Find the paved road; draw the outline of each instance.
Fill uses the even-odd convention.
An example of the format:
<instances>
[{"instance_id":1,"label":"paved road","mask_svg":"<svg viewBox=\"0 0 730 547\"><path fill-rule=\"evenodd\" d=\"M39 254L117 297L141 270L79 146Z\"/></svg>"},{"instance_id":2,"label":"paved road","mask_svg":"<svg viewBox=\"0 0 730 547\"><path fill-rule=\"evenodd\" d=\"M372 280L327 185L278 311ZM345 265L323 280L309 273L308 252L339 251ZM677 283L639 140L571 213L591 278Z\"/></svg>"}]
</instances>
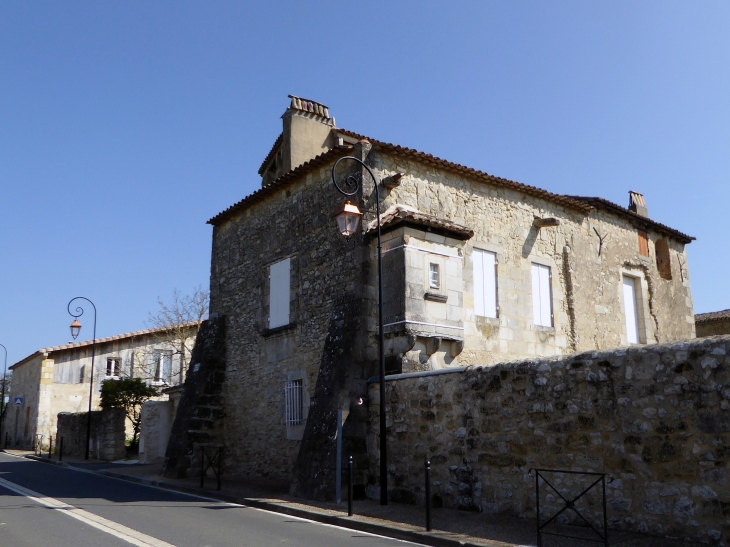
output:
<instances>
[{"instance_id":1,"label":"paved road","mask_svg":"<svg viewBox=\"0 0 730 547\"><path fill-rule=\"evenodd\" d=\"M414 544L317 523L284 515L186 495L117 480L82 471L49 465L0 453L0 547L128 547L133 544L142 547L258 547L276 545L293 546L394 547Z\"/></svg>"}]
</instances>

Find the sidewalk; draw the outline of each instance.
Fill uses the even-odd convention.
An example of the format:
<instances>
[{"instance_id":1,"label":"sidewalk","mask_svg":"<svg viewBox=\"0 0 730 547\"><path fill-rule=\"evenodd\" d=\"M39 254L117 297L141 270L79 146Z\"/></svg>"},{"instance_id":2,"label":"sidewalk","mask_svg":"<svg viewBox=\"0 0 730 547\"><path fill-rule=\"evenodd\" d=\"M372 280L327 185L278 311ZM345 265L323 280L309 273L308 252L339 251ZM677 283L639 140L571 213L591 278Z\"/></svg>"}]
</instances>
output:
<instances>
[{"instance_id":1,"label":"sidewalk","mask_svg":"<svg viewBox=\"0 0 730 547\"><path fill-rule=\"evenodd\" d=\"M120 479L286 514L325 523L436 547L519 547L536 545L535 520L503 516L498 516L441 508L432 511L433 532L425 532L425 508L418 506L394 503L384 506L373 500L355 500L354 505L354 517L348 517L346 497L341 505L330 502L317 502L288 496L288 484L264 480L235 480L223 476L221 491L215 491L215 478L206 478L206 488L200 488L200 479L168 479L160 476L161 465L117 464L66 456L62 462L37 457L28 452L6 450L8 453L54 464L76 468ZM623 532L608 531L610 544L625 547L671 547L688 546L690 542ZM590 541L543 535L543 547L580 547L603 544ZM560 532L582 536L581 529L566 527Z\"/></svg>"}]
</instances>

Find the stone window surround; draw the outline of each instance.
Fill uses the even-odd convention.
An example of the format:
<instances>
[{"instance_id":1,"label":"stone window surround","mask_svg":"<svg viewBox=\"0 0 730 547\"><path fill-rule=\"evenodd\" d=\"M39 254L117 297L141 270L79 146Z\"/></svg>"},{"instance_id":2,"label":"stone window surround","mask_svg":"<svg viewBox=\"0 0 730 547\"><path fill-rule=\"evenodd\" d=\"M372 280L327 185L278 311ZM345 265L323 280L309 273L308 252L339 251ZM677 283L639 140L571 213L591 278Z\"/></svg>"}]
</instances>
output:
<instances>
[{"instance_id":1,"label":"stone window surround","mask_svg":"<svg viewBox=\"0 0 730 547\"><path fill-rule=\"evenodd\" d=\"M531 276L531 264L536 264L549 267L551 275L551 302L552 326L546 326L536 325L530 321L530 324L535 331L551 333L559 332L560 324L558 310L560 309L559 300L558 296L562 296L562 288L557 275L558 269L554 260L550 258L532 254L524 259L529 266L527 273Z\"/></svg>"},{"instance_id":2,"label":"stone window surround","mask_svg":"<svg viewBox=\"0 0 730 547\"><path fill-rule=\"evenodd\" d=\"M502 297L500 293L499 277L506 274L505 270L506 266L505 259L504 250L501 246L484 241L474 240L473 243L467 245L463 256L468 257L471 277L468 283L465 283L465 294L474 295L473 264L472 254L474 249L495 253L497 264L496 279L495 279L497 295L496 299L497 301L496 318L483 317L475 315L473 306L470 310L474 321L479 320L480 322L497 326L500 324L501 309L500 304Z\"/></svg>"},{"instance_id":3,"label":"stone window surround","mask_svg":"<svg viewBox=\"0 0 730 547\"><path fill-rule=\"evenodd\" d=\"M298 313L299 291L299 274L298 253L288 253L279 255L261 264L260 269L262 284L262 289L260 295L261 306L260 329L259 329L261 336L267 337L286 333L296 328ZM268 328L269 306L269 293L270 287L269 272L270 266L288 258L291 260L290 265L290 296L289 323L273 328Z\"/></svg>"},{"instance_id":4,"label":"stone window surround","mask_svg":"<svg viewBox=\"0 0 730 547\"><path fill-rule=\"evenodd\" d=\"M286 431L285 433L288 440L302 441L308 417L308 412L311 404L310 397L310 389L307 372L304 368L287 371L281 387L281 422L285 427ZM286 402L284 396L284 386L295 380L302 380L302 420L300 424L286 424Z\"/></svg>"},{"instance_id":5,"label":"stone window surround","mask_svg":"<svg viewBox=\"0 0 730 547\"><path fill-rule=\"evenodd\" d=\"M640 344L629 344L626 329L625 316L623 320L624 327L621 336L621 341L623 346L645 345L654 339L654 323L649 311L649 287L645 272L638 268L634 268L626 266L622 266L619 273L617 285L618 297L622 312L625 308L623 294L623 276L634 278L637 281L636 286L638 300L636 304L639 323L639 330Z\"/></svg>"}]
</instances>

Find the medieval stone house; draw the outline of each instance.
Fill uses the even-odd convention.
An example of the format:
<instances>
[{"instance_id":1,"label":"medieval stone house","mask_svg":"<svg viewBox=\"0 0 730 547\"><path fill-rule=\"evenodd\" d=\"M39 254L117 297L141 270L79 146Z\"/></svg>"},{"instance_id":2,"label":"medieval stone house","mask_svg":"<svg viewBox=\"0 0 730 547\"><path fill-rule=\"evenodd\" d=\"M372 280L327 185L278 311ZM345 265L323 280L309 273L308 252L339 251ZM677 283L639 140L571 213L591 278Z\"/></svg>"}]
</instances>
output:
<instances>
[{"instance_id":1,"label":"medieval stone house","mask_svg":"<svg viewBox=\"0 0 730 547\"><path fill-rule=\"evenodd\" d=\"M418 151L369 138L337 127L326 106L293 96L283 118L283 131L260 167L261 189L212 218L211 315L225 324L225 382L221 385L222 417L217 427L220 443L225 445L227 472L292 480L294 492L307 496L330 497L335 412L341 408L347 417L344 436L348 453L361 454L362 481L370 481L366 451L368 393L366 381L377 373L377 285L374 235L375 199L373 181L358 167L347 172L361 179L360 191L352 200L365 213L359 232L347 240L341 236L332 217L345 200L332 186L331 170L336 159L351 154L370 165L378 179L381 197L387 370L391 373L427 371L467 365L491 365L512 360L694 338L694 318L685 247L693 238L649 218L643 196L632 192L628 209L599 198L560 195L478 171Z\"/></svg>"}]
</instances>

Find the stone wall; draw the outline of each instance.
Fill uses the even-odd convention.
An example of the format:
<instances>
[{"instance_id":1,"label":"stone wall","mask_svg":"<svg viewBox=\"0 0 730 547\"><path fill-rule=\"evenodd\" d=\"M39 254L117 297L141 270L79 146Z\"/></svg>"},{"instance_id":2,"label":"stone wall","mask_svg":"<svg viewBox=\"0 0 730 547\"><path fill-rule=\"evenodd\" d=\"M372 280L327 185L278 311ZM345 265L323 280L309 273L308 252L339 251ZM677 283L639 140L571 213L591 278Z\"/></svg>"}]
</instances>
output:
<instances>
[{"instance_id":1,"label":"stone wall","mask_svg":"<svg viewBox=\"0 0 730 547\"><path fill-rule=\"evenodd\" d=\"M703 322L696 322L696 328L697 336L700 337L712 336L730 334L730 318L727 319Z\"/></svg>"},{"instance_id":2,"label":"stone wall","mask_svg":"<svg viewBox=\"0 0 730 547\"><path fill-rule=\"evenodd\" d=\"M175 401L169 400L148 401L143 404L141 409L139 441L139 464L155 463L164 459L169 438L174 418Z\"/></svg>"},{"instance_id":3,"label":"stone wall","mask_svg":"<svg viewBox=\"0 0 730 547\"><path fill-rule=\"evenodd\" d=\"M432 463L432 491L446 506L492 513L507 513L531 518L535 516L534 478L527 474L531 468L579 470L610 473L614 479L608 489L609 523L613 528L702 539L730 541L730 487L728 468L730 450L730 335L604 352L588 352L561 359L547 359L389 377L387 385L387 409L390 494L395 499L423 502L423 461L429 457ZM374 382L369 389L370 430L368 441L372 481L377 481L379 465L378 444L378 385ZM541 499L541 507L554 512L558 504ZM378 497L378 486L374 483L367 494Z\"/></svg>"},{"instance_id":4,"label":"stone wall","mask_svg":"<svg viewBox=\"0 0 730 547\"><path fill-rule=\"evenodd\" d=\"M123 409L115 408L91 412L90 458L111 462L126 457L125 438L125 427L126 415ZM63 438L63 455L84 456L87 432L87 413L58 413L57 430L54 443L58 443Z\"/></svg>"}]
</instances>

